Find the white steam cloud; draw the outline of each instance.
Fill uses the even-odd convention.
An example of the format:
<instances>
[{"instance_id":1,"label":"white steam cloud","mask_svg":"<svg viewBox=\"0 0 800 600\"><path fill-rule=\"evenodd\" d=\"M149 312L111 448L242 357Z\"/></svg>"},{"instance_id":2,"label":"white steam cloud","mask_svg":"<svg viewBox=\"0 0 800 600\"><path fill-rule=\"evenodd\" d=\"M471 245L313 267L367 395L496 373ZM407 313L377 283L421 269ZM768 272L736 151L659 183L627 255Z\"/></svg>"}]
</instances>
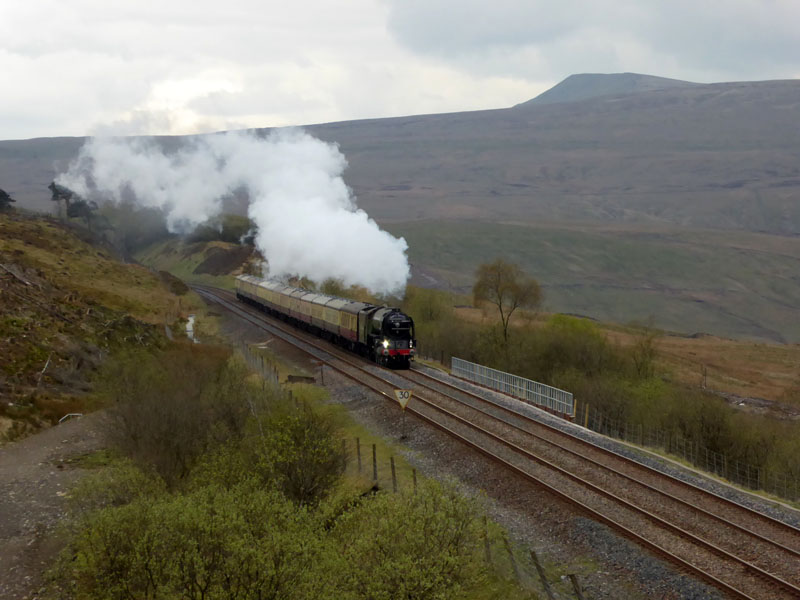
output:
<instances>
[{"instance_id":1,"label":"white steam cloud","mask_svg":"<svg viewBox=\"0 0 800 600\"><path fill-rule=\"evenodd\" d=\"M138 138L91 138L84 146L68 172L59 176L57 182L84 196L98 196L116 202L133 194L138 205L164 209L170 231L187 232L221 212L223 196L243 187L248 189L250 197L249 216L257 225L256 245L268 261L272 276L298 275L321 281L330 277L342 280L347 285L357 284L379 293L400 292L410 275L406 255L407 243L382 230L363 210L356 208L354 196L341 178L347 163L338 146L321 141L300 130L277 130L264 139L249 133L230 133L196 138L174 153L166 153L154 140Z\"/></svg>"}]
</instances>

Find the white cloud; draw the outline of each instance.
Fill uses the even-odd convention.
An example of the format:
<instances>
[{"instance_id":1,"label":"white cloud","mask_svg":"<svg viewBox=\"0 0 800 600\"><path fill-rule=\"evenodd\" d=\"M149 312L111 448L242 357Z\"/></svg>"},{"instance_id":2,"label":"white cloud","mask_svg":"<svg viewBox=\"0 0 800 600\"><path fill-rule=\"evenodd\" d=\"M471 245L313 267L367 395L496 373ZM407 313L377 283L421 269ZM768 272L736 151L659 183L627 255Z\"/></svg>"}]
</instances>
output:
<instances>
[{"instance_id":1,"label":"white cloud","mask_svg":"<svg viewBox=\"0 0 800 600\"><path fill-rule=\"evenodd\" d=\"M107 133L186 133L234 127L261 127L509 106L527 100L571 73L633 71L701 81L794 77L800 70L800 4L794 0L713 0L563 0L557 3L534 0L371 0L287 2L236 0L221 3L208 0L120 0L3 0L0 4L0 69L4 90L0 97L0 138Z\"/></svg>"},{"instance_id":2,"label":"white cloud","mask_svg":"<svg viewBox=\"0 0 800 600\"><path fill-rule=\"evenodd\" d=\"M548 85L511 78L465 74L461 69L420 58L396 43L386 30L386 7L377 1L283 3L234 0L222 4L208 1L168 0L157 2L108 2L97 0L48 1L6 0L0 5L0 68L9 93L0 94L0 139L54 135L187 133L235 127L268 127L362 118L509 106L540 92Z\"/></svg>"}]
</instances>

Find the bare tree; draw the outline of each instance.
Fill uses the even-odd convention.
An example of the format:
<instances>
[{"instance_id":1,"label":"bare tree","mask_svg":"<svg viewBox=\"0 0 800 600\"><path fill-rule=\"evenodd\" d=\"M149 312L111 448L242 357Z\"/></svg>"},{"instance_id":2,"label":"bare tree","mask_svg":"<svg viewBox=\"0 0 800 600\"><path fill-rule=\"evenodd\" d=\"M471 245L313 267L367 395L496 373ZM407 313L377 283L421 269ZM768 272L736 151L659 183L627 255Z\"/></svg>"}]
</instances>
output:
<instances>
[{"instance_id":1,"label":"bare tree","mask_svg":"<svg viewBox=\"0 0 800 600\"><path fill-rule=\"evenodd\" d=\"M519 266L502 259L498 259L491 263L480 265L476 272L476 281L473 288L473 294L476 304L489 303L497 307L501 321L504 340L508 341L508 328L511 316L519 307L537 308L541 301L541 290L537 281L523 272Z\"/></svg>"}]
</instances>

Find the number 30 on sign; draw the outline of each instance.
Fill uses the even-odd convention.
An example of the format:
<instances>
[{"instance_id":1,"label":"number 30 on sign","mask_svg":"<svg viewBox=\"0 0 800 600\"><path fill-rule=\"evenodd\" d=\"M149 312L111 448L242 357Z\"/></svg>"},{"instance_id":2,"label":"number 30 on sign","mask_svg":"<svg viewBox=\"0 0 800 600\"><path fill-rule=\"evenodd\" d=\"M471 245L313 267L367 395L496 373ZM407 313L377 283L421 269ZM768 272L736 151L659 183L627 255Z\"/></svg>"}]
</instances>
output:
<instances>
[{"instance_id":1,"label":"number 30 on sign","mask_svg":"<svg viewBox=\"0 0 800 600\"><path fill-rule=\"evenodd\" d=\"M403 409L405 409L413 393L412 390L407 390L395 389L394 393L399 403Z\"/></svg>"}]
</instances>

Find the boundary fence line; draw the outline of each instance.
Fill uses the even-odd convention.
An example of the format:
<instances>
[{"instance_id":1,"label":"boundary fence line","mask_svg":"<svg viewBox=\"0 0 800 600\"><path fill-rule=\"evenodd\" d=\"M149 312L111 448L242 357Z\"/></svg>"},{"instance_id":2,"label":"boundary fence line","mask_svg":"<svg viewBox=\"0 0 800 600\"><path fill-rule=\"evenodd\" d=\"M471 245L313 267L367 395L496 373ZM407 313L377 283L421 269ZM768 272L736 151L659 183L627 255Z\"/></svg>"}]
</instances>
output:
<instances>
[{"instance_id":1,"label":"boundary fence line","mask_svg":"<svg viewBox=\"0 0 800 600\"><path fill-rule=\"evenodd\" d=\"M571 393L530 380L451 356L451 374L484 387L501 392L575 421L587 429L618 439L654 449L659 449L713 475L752 490L762 490L788 500L800 501L800 478L790 473L779 472L772 468L755 465L710 449L676 431L644 426L611 417L602 411L590 410L588 403L582 402L580 408Z\"/></svg>"},{"instance_id":2,"label":"boundary fence line","mask_svg":"<svg viewBox=\"0 0 800 600\"><path fill-rule=\"evenodd\" d=\"M485 560L500 577L513 581L523 590L538 592L543 590L547 598L553 599L575 596L578 600L585 600L578 575L573 573L564 577L553 573L553 568L549 565L545 568L534 550L526 545L512 543L506 532L493 523L483 514L483 535ZM359 436L352 440L343 438L342 447L348 458L348 471L374 483L373 493L381 490L398 494L416 494L418 490L418 475L416 469L407 464L403 467L397 466L394 455L385 451L369 441L363 442ZM352 460L355 454L355 465Z\"/></svg>"},{"instance_id":3,"label":"boundary fence line","mask_svg":"<svg viewBox=\"0 0 800 600\"><path fill-rule=\"evenodd\" d=\"M730 482L755 491L761 490L791 501L800 501L800 478L791 474L778 472L773 468L758 466L710 449L696 441L685 436L679 431L646 426L610 416L607 412L591 409L587 403L581 402L577 421L586 428L609 437L621 440L647 448L662 450L669 455L681 459L705 472L719 477Z\"/></svg>"},{"instance_id":4,"label":"boundary fence line","mask_svg":"<svg viewBox=\"0 0 800 600\"><path fill-rule=\"evenodd\" d=\"M455 357L451 357L451 373L455 376L477 384L514 397L540 408L544 408L552 412L572 419L575 415L575 405L572 393L515 375L500 371Z\"/></svg>"}]
</instances>

